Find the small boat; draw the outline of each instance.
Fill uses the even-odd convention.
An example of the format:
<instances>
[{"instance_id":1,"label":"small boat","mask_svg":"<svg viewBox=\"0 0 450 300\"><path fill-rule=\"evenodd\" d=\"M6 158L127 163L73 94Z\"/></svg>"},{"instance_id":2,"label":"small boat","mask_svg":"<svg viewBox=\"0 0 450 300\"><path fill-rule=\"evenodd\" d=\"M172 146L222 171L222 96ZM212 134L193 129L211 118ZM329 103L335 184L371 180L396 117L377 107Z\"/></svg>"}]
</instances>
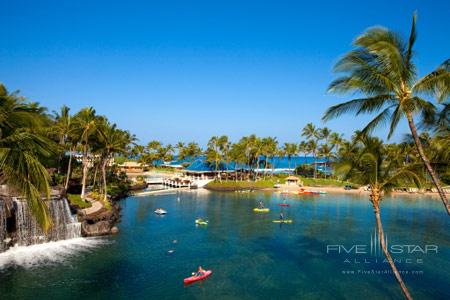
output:
<instances>
[{"instance_id":1,"label":"small boat","mask_svg":"<svg viewBox=\"0 0 450 300\"><path fill-rule=\"evenodd\" d=\"M286 219L288 220L273 220L273 223L291 223L294 221L290 219Z\"/></svg>"},{"instance_id":2,"label":"small boat","mask_svg":"<svg viewBox=\"0 0 450 300\"><path fill-rule=\"evenodd\" d=\"M208 221L206 220L200 219L196 219L195 222L195 224L200 225L208 225Z\"/></svg>"},{"instance_id":3,"label":"small boat","mask_svg":"<svg viewBox=\"0 0 450 300\"><path fill-rule=\"evenodd\" d=\"M168 212L163 209L156 209L154 212L159 215L163 215L168 214L166 213Z\"/></svg>"},{"instance_id":4,"label":"small boat","mask_svg":"<svg viewBox=\"0 0 450 300\"><path fill-rule=\"evenodd\" d=\"M277 183L278 184L274 184L274 188L280 188L281 186L281 184Z\"/></svg>"},{"instance_id":5,"label":"small boat","mask_svg":"<svg viewBox=\"0 0 450 300\"><path fill-rule=\"evenodd\" d=\"M280 206L286 207L290 207L290 204L282 203L278 204Z\"/></svg>"},{"instance_id":6,"label":"small boat","mask_svg":"<svg viewBox=\"0 0 450 300\"><path fill-rule=\"evenodd\" d=\"M300 191L299 190L298 195L313 195L314 193L310 191Z\"/></svg>"},{"instance_id":7,"label":"small boat","mask_svg":"<svg viewBox=\"0 0 450 300\"><path fill-rule=\"evenodd\" d=\"M189 284L197 281L202 280L206 278L212 274L212 272L211 270L207 270L201 275L200 276L194 275L190 277L184 279L184 283L187 284Z\"/></svg>"},{"instance_id":8,"label":"small boat","mask_svg":"<svg viewBox=\"0 0 450 300\"><path fill-rule=\"evenodd\" d=\"M311 191L312 194L316 195L327 194L327 192L325 191Z\"/></svg>"},{"instance_id":9,"label":"small boat","mask_svg":"<svg viewBox=\"0 0 450 300\"><path fill-rule=\"evenodd\" d=\"M312 195L317 194L316 192L308 190L306 190L302 188L298 191L298 195Z\"/></svg>"},{"instance_id":10,"label":"small boat","mask_svg":"<svg viewBox=\"0 0 450 300\"><path fill-rule=\"evenodd\" d=\"M271 210L268 208L254 208L253 211L256 212L268 212Z\"/></svg>"}]
</instances>

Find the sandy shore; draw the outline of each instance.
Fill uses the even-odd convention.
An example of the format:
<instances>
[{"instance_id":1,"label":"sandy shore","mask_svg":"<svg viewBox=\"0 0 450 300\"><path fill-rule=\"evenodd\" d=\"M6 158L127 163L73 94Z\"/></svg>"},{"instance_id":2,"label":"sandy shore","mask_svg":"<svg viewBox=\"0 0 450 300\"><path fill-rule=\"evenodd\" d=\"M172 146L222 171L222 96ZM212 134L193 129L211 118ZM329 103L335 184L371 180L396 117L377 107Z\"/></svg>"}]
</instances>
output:
<instances>
[{"instance_id":1,"label":"sandy shore","mask_svg":"<svg viewBox=\"0 0 450 300\"><path fill-rule=\"evenodd\" d=\"M331 194L343 194L364 195L369 195L371 191L367 191L363 188L346 190L342 187L331 187L329 186L323 187L305 186L301 187L289 185L283 185L277 189L268 189L266 190L281 191L298 192L302 188L306 190L315 191L325 191ZM398 195L419 196L434 196L439 197L439 194L434 192L399 192L395 191L390 193L393 195Z\"/></svg>"}]
</instances>

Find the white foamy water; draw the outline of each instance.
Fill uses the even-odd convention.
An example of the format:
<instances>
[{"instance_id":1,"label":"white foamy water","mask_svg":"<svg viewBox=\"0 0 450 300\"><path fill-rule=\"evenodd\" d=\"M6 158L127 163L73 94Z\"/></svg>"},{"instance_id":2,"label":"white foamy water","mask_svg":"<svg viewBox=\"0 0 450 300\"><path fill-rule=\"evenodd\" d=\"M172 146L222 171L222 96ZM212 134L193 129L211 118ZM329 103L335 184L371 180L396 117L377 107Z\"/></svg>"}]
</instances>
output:
<instances>
[{"instance_id":1,"label":"white foamy water","mask_svg":"<svg viewBox=\"0 0 450 300\"><path fill-rule=\"evenodd\" d=\"M45 264L46 265L63 263L68 259L82 253L90 252L104 245L111 243L111 241L101 238L76 238L74 239L51 242L29 246L19 246L13 247L6 251L7 252L0 253L0 270L9 266L17 266L27 268L29 268Z\"/></svg>"}]
</instances>

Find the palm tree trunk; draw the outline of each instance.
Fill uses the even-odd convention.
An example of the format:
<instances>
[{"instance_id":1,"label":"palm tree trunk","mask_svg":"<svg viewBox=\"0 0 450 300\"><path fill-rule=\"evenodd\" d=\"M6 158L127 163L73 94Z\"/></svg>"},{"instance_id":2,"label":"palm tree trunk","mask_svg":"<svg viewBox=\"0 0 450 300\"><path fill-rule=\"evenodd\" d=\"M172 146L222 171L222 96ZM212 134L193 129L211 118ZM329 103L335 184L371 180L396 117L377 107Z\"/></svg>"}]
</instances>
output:
<instances>
[{"instance_id":1,"label":"palm tree trunk","mask_svg":"<svg viewBox=\"0 0 450 300\"><path fill-rule=\"evenodd\" d=\"M102 164L102 169L103 185L104 201L107 201L107 189L106 172L106 167L108 160L109 159L105 158Z\"/></svg>"},{"instance_id":2,"label":"palm tree trunk","mask_svg":"<svg viewBox=\"0 0 450 300\"><path fill-rule=\"evenodd\" d=\"M313 176L315 180L316 178L317 172L317 168L316 157L315 150L313 153L314 170L314 174Z\"/></svg>"},{"instance_id":3,"label":"palm tree trunk","mask_svg":"<svg viewBox=\"0 0 450 300\"><path fill-rule=\"evenodd\" d=\"M408 290L398 270L395 265L395 264L387 248L386 243L384 237L384 233L382 225L379 206L380 196L380 190L376 188L372 188L371 201L373 205L376 221L379 240L384 253L386 257L395 276L395 277L399 284L406 299L411 300L413 299Z\"/></svg>"},{"instance_id":4,"label":"palm tree trunk","mask_svg":"<svg viewBox=\"0 0 450 300\"><path fill-rule=\"evenodd\" d=\"M260 161L259 155L258 154L257 162L255 170L255 182L257 178L257 170L259 169L259 165Z\"/></svg>"},{"instance_id":5,"label":"palm tree trunk","mask_svg":"<svg viewBox=\"0 0 450 300\"><path fill-rule=\"evenodd\" d=\"M267 171L268 162L268 158L266 155L265 159L264 174L264 180L266 180L266 177L267 173L266 175Z\"/></svg>"},{"instance_id":6,"label":"palm tree trunk","mask_svg":"<svg viewBox=\"0 0 450 300\"><path fill-rule=\"evenodd\" d=\"M93 180L93 182L92 186L95 188L96 183L97 179L97 175L100 163L96 165L95 168ZM94 159L93 164L95 164L95 160Z\"/></svg>"},{"instance_id":7,"label":"palm tree trunk","mask_svg":"<svg viewBox=\"0 0 450 300\"><path fill-rule=\"evenodd\" d=\"M67 172L66 176L65 185L64 184L65 191L67 191L70 178L71 172L72 156L72 148L70 148L69 151L69 159Z\"/></svg>"},{"instance_id":8,"label":"palm tree trunk","mask_svg":"<svg viewBox=\"0 0 450 300\"><path fill-rule=\"evenodd\" d=\"M275 165L274 160L274 156L270 157L272 158L272 167L271 178L273 178L274 172L274 168L275 170L274 165Z\"/></svg>"},{"instance_id":9,"label":"palm tree trunk","mask_svg":"<svg viewBox=\"0 0 450 300\"><path fill-rule=\"evenodd\" d=\"M85 198L86 186L86 181L88 170L88 161L87 145L85 145L83 151L82 168L83 168L82 173L82 183L81 198L83 199Z\"/></svg>"},{"instance_id":10,"label":"palm tree trunk","mask_svg":"<svg viewBox=\"0 0 450 300\"><path fill-rule=\"evenodd\" d=\"M449 216L450 216L450 205L443 189L435 172L432 167L430 162L425 153L421 142L418 135L413 119L412 114L408 111L407 116L408 123L416 145L418 151L421 158L424 163L427 170L430 175L432 180L438 191L440 197Z\"/></svg>"}]
</instances>

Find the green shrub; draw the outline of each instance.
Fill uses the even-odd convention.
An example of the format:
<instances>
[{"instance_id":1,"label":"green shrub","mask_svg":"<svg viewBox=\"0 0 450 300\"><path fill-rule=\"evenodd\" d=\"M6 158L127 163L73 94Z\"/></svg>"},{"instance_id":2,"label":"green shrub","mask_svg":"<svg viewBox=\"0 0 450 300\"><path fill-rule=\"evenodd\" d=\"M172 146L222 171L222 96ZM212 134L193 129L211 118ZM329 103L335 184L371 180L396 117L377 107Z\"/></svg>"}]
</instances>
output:
<instances>
[{"instance_id":1,"label":"green shrub","mask_svg":"<svg viewBox=\"0 0 450 300\"><path fill-rule=\"evenodd\" d=\"M67 198L68 200L71 205L80 207L82 209L91 207L92 205L90 202L86 201L83 200L79 194L67 194Z\"/></svg>"}]
</instances>

